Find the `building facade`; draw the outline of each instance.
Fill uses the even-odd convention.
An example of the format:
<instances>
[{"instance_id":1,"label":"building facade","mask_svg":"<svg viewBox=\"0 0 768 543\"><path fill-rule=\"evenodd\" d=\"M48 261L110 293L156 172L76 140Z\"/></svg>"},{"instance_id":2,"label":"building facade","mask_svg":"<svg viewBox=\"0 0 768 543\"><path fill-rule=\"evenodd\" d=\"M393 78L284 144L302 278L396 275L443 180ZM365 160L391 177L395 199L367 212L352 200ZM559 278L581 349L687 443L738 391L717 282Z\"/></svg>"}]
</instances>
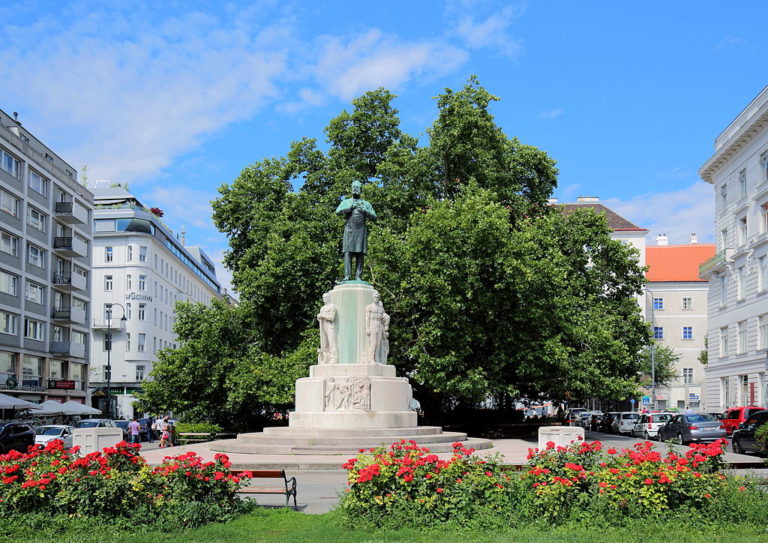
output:
<instances>
[{"instance_id":1,"label":"building facade","mask_svg":"<svg viewBox=\"0 0 768 543\"><path fill-rule=\"evenodd\" d=\"M706 391L708 408L724 410L729 407L753 405L768 407L766 376L768 361L768 87L766 87L715 140L715 152L700 169L700 176L714 187L717 253L700 267L700 276L710 280L708 349L709 361L706 371Z\"/></svg>"},{"instance_id":2,"label":"building facade","mask_svg":"<svg viewBox=\"0 0 768 543\"><path fill-rule=\"evenodd\" d=\"M78 183L75 169L53 152L12 117L0 110L0 392L37 402L48 400L87 402L88 389L90 289L91 216L93 207L93 194Z\"/></svg>"},{"instance_id":3,"label":"building facade","mask_svg":"<svg viewBox=\"0 0 768 543\"><path fill-rule=\"evenodd\" d=\"M646 250L646 315L653 328L654 339L657 345L664 345L672 348L679 357L675 368L677 377L666 386L656 386L655 408L662 410L674 408L679 410L704 408L703 386L705 381L704 366L700 359L702 351L706 350L708 282L698 276L699 265L713 256L715 252L715 245L694 243L683 245L668 245L666 236L660 235L657 246L648 246Z\"/></svg>"},{"instance_id":4,"label":"building facade","mask_svg":"<svg viewBox=\"0 0 768 543\"><path fill-rule=\"evenodd\" d=\"M157 215L145 207L124 187L115 186L107 188L95 188L93 260L93 282L92 357L91 378L95 407L105 410L107 388L115 399L115 416L132 417L135 393L148 378L161 348L176 347L176 337L173 332L175 302L192 301L207 304L222 294L213 263L199 247L186 247L183 238L177 239ZM108 354L111 371L108 375ZM107 338L111 333L111 346Z\"/></svg>"}]
</instances>

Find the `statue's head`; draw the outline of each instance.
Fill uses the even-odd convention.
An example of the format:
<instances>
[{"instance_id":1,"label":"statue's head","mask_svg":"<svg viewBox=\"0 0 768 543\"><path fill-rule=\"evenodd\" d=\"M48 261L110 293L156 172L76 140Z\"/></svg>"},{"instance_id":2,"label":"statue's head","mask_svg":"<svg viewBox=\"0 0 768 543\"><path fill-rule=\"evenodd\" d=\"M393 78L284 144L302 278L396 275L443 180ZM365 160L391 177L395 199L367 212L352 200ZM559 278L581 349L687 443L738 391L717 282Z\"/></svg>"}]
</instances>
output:
<instances>
[{"instance_id":1,"label":"statue's head","mask_svg":"<svg viewBox=\"0 0 768 543\"><path fill-rule=\"evenodd\" d=\"M380 300L380 295L379 293L375 291L373 294L373 301L374 303L378 303Z\"/></svg>"},{"instance_id":2,"label":"statue's head","mask_svg":"<svg viewBox=\"0 0 768 543\"><path fill-rule=\"evenodd\" d=\"M330 292L325 292L322 297L324 302L327 304L330 302Z\"/></svg>"},{"instance_id":3,"label":"statue's head","mask_svg":"<svg viewBox=\"0 0 768 543\"><path fill-rule=\"evenodd\" d=\"M361 195L362 189L362 184L358 181L354 181L352 184L351 189L353 196L357 196Z\"/></svg>"}]
</instances>

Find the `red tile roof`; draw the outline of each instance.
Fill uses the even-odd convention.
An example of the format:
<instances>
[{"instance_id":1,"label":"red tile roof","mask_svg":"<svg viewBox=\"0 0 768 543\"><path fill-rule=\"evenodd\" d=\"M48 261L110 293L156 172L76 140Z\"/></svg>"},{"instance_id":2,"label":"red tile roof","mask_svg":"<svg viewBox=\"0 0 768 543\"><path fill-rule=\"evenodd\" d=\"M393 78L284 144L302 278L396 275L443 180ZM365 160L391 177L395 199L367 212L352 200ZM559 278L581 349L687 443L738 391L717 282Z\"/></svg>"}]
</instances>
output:
<instances>
[{"instance_id":1,"label":"red tile roof","mask_svg":"<svg viewBox=\"0 0 768 543\"><path fill-rule=\"evenodd\" d=\"M632 223L609 208L599 203L568 203L566 204L555 204L562 208L564 214L568 215L574 212L578 209L583 209L588 208L593 210L598 213L603 213L606 217L609 227L615 231L637 231L642 232L647 230Z\"/></svg>"},{"instance_id":2,"label":"red tile roof","mask_svg":"<svg viewBox=\"0 0 768 543\"><path fill-rule=\"evenodd\" d=\"M700 264L715 255L715 244L688 244L686 245L646 246L646 265L650 267L646 273L647 280L652 282L671 281L702 281L698 274Z\"/></svg>"}]
</instances>

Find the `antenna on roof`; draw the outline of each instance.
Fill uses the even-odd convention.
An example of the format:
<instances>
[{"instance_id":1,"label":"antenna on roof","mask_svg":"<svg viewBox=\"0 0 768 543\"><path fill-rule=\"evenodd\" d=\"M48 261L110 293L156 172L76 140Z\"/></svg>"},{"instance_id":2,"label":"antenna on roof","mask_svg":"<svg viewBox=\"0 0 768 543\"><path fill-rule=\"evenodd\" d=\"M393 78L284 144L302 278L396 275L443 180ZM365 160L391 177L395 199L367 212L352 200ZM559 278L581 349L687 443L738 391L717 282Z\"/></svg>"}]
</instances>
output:
<instances>
[{"instance_id":1,"label":"antenna on roof","mask_svg":"<svg viewBox=\"0 0 768 543\"><path fill-rule=\"evenodd\" d=\"M13 112L14 121L18 122L18 112Z\"/></svg>"}]
</instances>

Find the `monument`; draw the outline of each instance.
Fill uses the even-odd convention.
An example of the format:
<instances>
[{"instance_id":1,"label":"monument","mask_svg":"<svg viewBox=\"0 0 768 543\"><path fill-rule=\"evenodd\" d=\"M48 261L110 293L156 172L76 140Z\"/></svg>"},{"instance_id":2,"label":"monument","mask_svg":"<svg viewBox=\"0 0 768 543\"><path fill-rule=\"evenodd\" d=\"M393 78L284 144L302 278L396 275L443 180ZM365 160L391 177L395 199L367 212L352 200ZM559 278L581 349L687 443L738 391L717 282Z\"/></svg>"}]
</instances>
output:
<instances>
[{"instance_id":1,"label":"monument","mask_svg":"<svg viewBox=\"0 0 768 543\"><path fill-rule=\"evenodd\" d=\"M344 277L330 291L323 294L323 301L317 316L320 340L316 365L310 367L309 376L296 380L295 411L290 413L288 427L265 428L262 433L240 434L235 442L214 442L213 449L222 451L261 454L352 454L360 448L387 444L400 439L411 439L435 452L450 451L452 442L468 440L466 434L442 431L440 427L417 425L417 412L411 410L412 390L407 378L397 376L394 366L388 363L390 317L385 311L379 292L369 283L362 279L364 258L367 253L368 223L377 219L373 206L362 198L362 184L356 181L352 185L352 197L343 199L335 212L346 219L343 237ZM466 444L477 449L490 448L489 440L473 439ZM355 278L351 280L353 256L355 260Z\"/></svg>"}]
</instances>

